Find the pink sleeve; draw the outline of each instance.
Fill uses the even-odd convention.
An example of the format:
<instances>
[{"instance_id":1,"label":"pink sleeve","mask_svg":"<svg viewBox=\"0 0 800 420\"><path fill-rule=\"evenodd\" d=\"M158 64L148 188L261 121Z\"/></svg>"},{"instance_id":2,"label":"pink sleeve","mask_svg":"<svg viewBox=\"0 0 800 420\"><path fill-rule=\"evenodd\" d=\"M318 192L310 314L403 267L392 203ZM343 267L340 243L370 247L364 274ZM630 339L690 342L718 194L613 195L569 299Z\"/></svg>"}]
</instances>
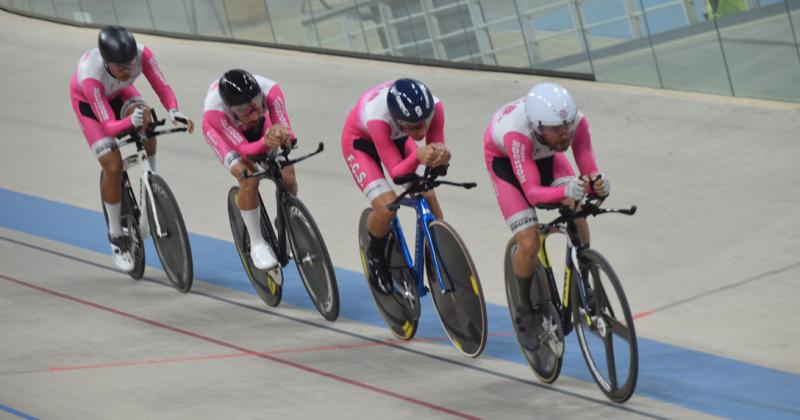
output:
<instances>
[{"instance_id":1,"label":"pink sleeve","mask_svg":"<svg viewBox=\"0 0 800 420\"><path fill-rule=\"evenodd\" d=\"M445 143L444 132L444 125L445 119L444 110L442 102L440 102L435 105L433 118L428 131L426 134L426 144L435 143Z\"/></svg>"},{"instance_id":2,"label":"pink sleeve","mask_svg":"<svg viewBox=\"0 0 800 420\"><path fill-rule=\"evenodd\" d=\"M283 93L279 86L276 83L270 90L267 96L267 103L269 114L269 118L272 124L272 125L279 124L287 128L291 133L293 138L295 135L292 130L285 104L285 98Z\"/></svg>"},{"instance_id":3,"label":"pink sleeve","mask_svg":"<svg viewBox=\"0 0 800 420\"><path fill-rule=\"evenodd\" d=\"M203 121L209 125L219 133L223 139L241 155L246 158L259 154L266 153L269 149L262 141L248 142L242 133L230 123L227 115L220 111L214 110L204 111Z\"/></svg>"},{"instance_id":4,"label":"pink sleeve","mask_svg":"<svg viewBox=\"0 0 800 420\"><path fill-rule=\"evenodd\" d=\"M167 110L176 109L178 108L177 100L173 91L166 81L165 77L151 51L145 46L142 51L142 64L143 72L149 82L158 96L162 104Z\"/></svg>"},{"instance_id":5,"label":"pink sleeve","mask_svg":"<svg viewBox=\"0 0 800 420\"><path fill-rule=\"evenodd\" d=\"M378 120L370 120L367 124L367 128L381 160L384 165L388 170L391 178L394 179L400 176L409 174L414 172L420 163L415 152L403 159L391 139L391 129L386 121Z\"/></svg>"},{"instance_id":6,"label":"pink sleeve","mask_svg":"<svg viewBox=\"0 0 800 420\"><path fill-rule=\"evenodd\" d=\"M92 78L86 78L81 83L81 88L91 107L94 114L102 126L107 135L113 137L128 129L132 128L131 119L126 117L122 118L121 120L117 120L105 94L105 89L101 83L97 80Z\"/></svg>"},{"instance_id":7,"label":"pink sleeve","mask_svg":"<svg viewBox=\"0 0 800 420\"><path fill-rule=\"evenodd\" d=\"M533 144L531 140L520 133L514 131L510 131L504 135L503 140L504 145L510 158L515 175L521 186L525 194L527 201L532 205L557 203L565 198L565 186L554 187L542 186L538 167L532 157L532 152Z\"/></svg>"},{"instance_id":8,"label":"pink sleeve","mask_svg":"<svg viewBox=\"0 0 800 420\"><path fill-rule=\"evenodd\" d=\"M581 174L584 175L596 174L600 172L596 164L591 142L591 136L588 122L584 116L576 129L572 147L575 160Z\"/></svg>"}]
</instances>

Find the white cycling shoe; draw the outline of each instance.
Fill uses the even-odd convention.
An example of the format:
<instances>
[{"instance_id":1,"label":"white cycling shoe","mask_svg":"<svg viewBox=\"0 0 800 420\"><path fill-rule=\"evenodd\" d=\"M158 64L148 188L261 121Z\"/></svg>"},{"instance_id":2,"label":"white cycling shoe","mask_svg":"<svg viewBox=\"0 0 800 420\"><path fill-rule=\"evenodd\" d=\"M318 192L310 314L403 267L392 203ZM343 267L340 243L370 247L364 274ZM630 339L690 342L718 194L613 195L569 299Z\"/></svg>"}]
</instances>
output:
<instances>
[{"instance_id":1,"label":"white cycling shoe","mask_svg":"<svg viewBox=\"0 0 800 420\"><path fill-rule=\"evenodd\" d=\"M278 262L269 246L265 243L261 243L253 246L250 253L254 265L260 270L267 271L274 269L278 266Z\"/></svg>"},{"instance_id":2,"label":"white cycling shoe","mask_svg":"<svg viewBox=\"0 0 800 420\"><path fill-rule=\"evenodd\" d=\"M112 250L112 258L116 266L121 270L127 273L134 270L134 261L131 252L130 238L126 236L120 236L115 238L109 238L111 250Z\"/></svg>"}]
</instances>

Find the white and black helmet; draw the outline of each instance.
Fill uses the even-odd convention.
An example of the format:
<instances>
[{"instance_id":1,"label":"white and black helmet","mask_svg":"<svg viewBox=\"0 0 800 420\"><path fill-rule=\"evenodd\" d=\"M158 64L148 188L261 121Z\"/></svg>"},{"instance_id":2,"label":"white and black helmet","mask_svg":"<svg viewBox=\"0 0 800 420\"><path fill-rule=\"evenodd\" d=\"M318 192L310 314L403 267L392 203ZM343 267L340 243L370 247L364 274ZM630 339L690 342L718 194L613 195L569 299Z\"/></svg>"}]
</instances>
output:
<instances>
[{"instance_id":1,"label":"white and black helmet","mask_svg":"<svg viewBox=\"0 0 800 420\"><path fill-rule=\"evenodd\" d=\"M524 100L525 112L531 126L538 131L538 127L543 126L550 126L569 125L573 123L577 115L577 108L574 100L565 88L555 83L540 83L530 89Z\"/></svg>"}]
</instances>

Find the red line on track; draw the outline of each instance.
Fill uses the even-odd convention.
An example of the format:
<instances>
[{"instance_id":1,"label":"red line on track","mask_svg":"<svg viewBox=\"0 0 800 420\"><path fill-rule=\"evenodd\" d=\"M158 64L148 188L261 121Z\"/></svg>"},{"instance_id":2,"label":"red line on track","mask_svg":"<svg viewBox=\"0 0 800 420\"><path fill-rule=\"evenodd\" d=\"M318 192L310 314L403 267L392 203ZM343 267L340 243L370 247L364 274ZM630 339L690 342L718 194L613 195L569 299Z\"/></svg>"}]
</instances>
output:
<instances>
[{"instance_id":1,"label":"red line on track","mask_svg":"<svg viewBox=\"0 0 800 420\"><path fill-rule=\"evenodd\" d=\"M17 279L0 274L1 278L13 283L33 289L87 306L141 322L152 326L235 350L253 356L265 359L310 373L354 386L420 406L461 418L472 419L479 418L455 410L440 406L410 397L385 389L354 380L298 363L255 351L250 349L190 331L145 318L103 305L89 301Z\"/></svg>"}]
</instances>

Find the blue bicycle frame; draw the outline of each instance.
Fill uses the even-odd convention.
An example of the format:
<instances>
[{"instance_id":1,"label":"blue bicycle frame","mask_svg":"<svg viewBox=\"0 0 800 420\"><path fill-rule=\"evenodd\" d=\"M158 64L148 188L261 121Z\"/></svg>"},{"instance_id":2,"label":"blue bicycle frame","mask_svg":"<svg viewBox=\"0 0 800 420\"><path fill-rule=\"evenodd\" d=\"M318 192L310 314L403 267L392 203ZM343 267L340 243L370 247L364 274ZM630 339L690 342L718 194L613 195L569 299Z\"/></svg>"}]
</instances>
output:
<instances>
[{"instance_id":1,"label":"blue bicycle frame","mask_svg":"<svg viewBox=\"0 0 800 420\"><path fill-rule=\"evenodd\" d=\"M404 198L399 201L400 205L415 208L417 224L415 248L415 260L412 259L397 215L392 220L391 227L400 247L406 265L413 275L419 297L427 295L427 290L424 285L424 239L431 245L431 258L436 276L443 294L451 292L452 288L445 286L439 261L438 252L429 227L430 223L436 220L436 216L432 212L426 199L420 195L410 198Z\"/></svg>"}]
</instances>

